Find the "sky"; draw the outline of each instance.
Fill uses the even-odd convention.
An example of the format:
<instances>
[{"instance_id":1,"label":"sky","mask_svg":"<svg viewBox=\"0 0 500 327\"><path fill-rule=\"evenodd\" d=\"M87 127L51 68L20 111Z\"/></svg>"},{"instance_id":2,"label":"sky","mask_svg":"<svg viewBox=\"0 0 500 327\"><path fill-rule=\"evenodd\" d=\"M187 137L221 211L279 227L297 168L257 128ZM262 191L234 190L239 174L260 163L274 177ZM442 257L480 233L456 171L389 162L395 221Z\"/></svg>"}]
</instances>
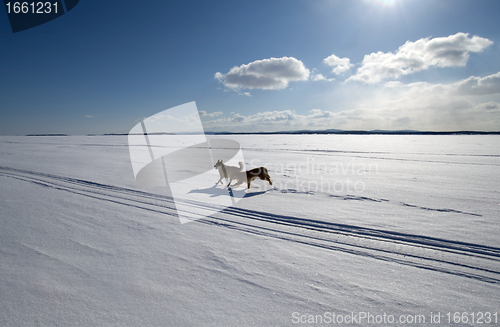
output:
<instances>
[{"instance_id":1,"label":"sky","mask_svg":"<svg viewBox=\"0 0 500 327\"><path fill-rule=\"evenodd\" d=\"M257 132L334 129L351 130L406 130L451 131L459 130L500 131L500 2L493 0L408 0L214 1L101 1L85 0L61 17L25 31L12 33L6 10L0 16L0 135L15 135L61 133L75 135L114 133L127 133L141 120L169 108L195 101L206 131Z\"/></svg>"}]
</instances>

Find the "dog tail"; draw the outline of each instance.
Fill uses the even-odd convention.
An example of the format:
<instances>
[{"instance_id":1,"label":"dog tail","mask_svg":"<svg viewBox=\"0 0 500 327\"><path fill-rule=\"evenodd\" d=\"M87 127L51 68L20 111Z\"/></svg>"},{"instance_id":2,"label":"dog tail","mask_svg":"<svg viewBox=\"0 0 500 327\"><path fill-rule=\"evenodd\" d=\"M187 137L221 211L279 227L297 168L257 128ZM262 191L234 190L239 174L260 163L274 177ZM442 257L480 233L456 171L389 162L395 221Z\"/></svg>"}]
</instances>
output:
<instances>
[{"instance_id":1,"label":"dog tail","mask_svg":"<svg viewBox=\"0 0 500 327\"><path fill-rule=\"evenodd\" d=\"M243 161L242 163L240 160L239 165L240 171L243 171L244 167Z\"/></svg>"}]
</instances>

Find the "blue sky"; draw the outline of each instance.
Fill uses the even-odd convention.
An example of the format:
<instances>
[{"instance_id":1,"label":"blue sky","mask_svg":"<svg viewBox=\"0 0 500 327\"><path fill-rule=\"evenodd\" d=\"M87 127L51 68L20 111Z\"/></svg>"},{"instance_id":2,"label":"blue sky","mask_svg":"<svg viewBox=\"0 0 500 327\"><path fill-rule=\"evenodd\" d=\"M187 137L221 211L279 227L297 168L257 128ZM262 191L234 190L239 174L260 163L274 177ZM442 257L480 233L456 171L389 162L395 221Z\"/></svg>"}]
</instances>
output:
<instances>
[{"instance_id":1,"label":"blue sky","mask_svg":"<svg viewBox=\"0 0 500 327\"><path fill-rule=\"evenodd\" d=\"M44 133L88 134L127 133L140 119L181 104L196 101L206 131L248 132L333 128L342 129L496 130L500 130L500 1L429 0L275 1L97 1L85 0L60 18L28 30L12 34L6 12L0 15L0 135L18 135Z\"/></svg>"}]
</instances>

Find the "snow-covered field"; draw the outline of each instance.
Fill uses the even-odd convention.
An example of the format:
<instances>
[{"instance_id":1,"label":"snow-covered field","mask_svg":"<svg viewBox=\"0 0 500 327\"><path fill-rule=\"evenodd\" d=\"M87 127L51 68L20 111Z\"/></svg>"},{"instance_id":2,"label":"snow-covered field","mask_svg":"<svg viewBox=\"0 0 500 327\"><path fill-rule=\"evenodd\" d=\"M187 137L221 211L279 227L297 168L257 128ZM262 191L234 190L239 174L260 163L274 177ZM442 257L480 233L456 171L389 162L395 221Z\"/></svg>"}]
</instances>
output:
<instances>
[{"instance_id":1,"label":"snow-covered field","mask_svg":"<svg viewBox=\"0 0 500 327\"><path fill-rule=\"evenodd\" d=\"M139 186L134 179L126 136L0 137L0 326L266 326L327 325L371 325L391 326L402 325L500 325L500 136L268 135L240 135L228 137L241 143L247 169L264 165L270 172L274 185L258 180L236 205L214 215L186 224L180 224L167 188Z\"/></svg>"}]
</instances>

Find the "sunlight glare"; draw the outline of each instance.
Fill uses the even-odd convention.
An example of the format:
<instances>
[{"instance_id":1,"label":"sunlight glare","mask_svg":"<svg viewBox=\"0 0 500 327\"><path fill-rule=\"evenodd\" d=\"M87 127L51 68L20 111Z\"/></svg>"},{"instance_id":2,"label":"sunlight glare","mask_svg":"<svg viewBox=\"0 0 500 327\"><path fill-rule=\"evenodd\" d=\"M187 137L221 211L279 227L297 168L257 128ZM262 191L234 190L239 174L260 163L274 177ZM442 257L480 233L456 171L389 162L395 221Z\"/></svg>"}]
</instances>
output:
<instances>
[{"instance_id":1,"label":"sunlight glare","mask_svg":"<svg viewBox=\"0 0 500 327\"><path fill-rule=\"evenodd\" d=\"M386 7L392 6L398 1L396 0L370 0L369 2L376 4L377 4L384 6L388 6Z\"/></svg>"}]
</instances>

